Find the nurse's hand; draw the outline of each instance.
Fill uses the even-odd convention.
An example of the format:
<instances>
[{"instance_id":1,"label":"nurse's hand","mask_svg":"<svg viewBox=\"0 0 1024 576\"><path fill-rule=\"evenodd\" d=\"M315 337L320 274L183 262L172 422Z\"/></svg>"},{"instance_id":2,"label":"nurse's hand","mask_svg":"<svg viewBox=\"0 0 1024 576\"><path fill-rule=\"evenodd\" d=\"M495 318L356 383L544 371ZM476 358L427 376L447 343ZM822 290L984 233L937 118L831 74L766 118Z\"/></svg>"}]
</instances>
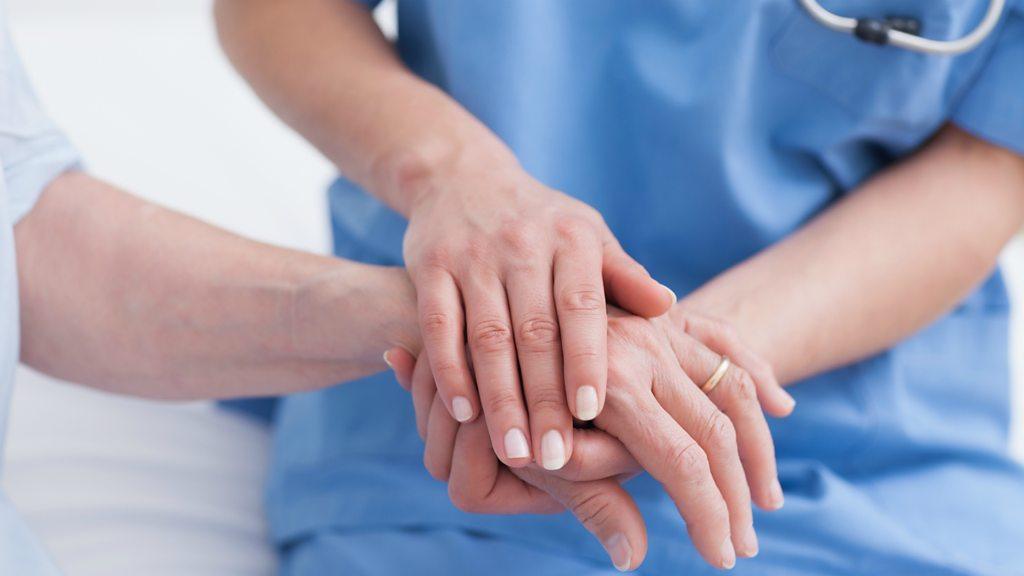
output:
<instances>
[{"instance_id":1,"label":"nurse's hand","mask_svg":"<svg viewBox=\"0 0 1024 576\"><path fill-rule=\"evenodd\" d=\"M774 449L765 420L757 404L758 389L765 389L765 397L773 397L767 387L777 386L764 366L758 366L758 381L737 367L730 370L708 399L680 368L681 363L703 383L717 366L720 357L681 329L682 320L686 319L686 327L704 335L717 325L689 312L650 321L613 311L609 325L610 370L607 408L596 421L597 426L619 439L644 468L662 483L686 520L694 545L713 566L726 566L734 562L735 550L748 557L758 551L750 507L752 488L757 502L768 510L781 506L782 496L775 476ZM619 477L635 472L637 464L614 449L620 445L601 434L586 450L577 449L569 466L556 475L577 479ZM440 409L429 410L434 394L432 382L419 381L412 389L421 432L428 440L425 462L435 475L443 477L452 441L444 435L432 433ZM734 358L758 361L736 341L725 342L727 334L714 336ZM480 487L450 485L453 499Z\"/></svg>"},{"instance_id":2,"label":"nurse's hand","mask_svg":"<svg viewBox=\"0 0 1024 576\"><path fill-rule=\"evenodd\" d=\"M575 199L545 187L517 168L503 169L506 161L491 163L486 171L461 168L449 177L430 175L430 182L420 182L415 174L407 175L408 185L423 191L415 195L409 210L409 226L404 241L404 260L417 292L420 327L440 395L451 415L460 422L471 421L483 411L494 452L509 467L522 467L534 460L548 470L561 468L572 454L572 417L591 421L603 410L606 384L606 304L609 300L637 315L649 317L664 314L675 301L674 296L622 250L597 211ZM470 372L466 350L466 340L475 367Z\"/></svg>"},{"instance_id":3,"label":"nurse's hand","mask_svg":"<svg viewBox=\"0 0 1024 576\"><path fill-rule=\"evenodd\" d=\"M625 449L617 440L598 430L574 430L576 448L568 464L555 474L544 471L535 465L514 469L507 468L498 461L488 439L488 433L482 420L461 425L451 418L436 390L427 361L422 355L419 362L402 350L389 351L388 360L402 386L412 392L416 404L417 424L427 447L424 457L425 466L435 478L448 483L450 496L455 506L466 512L494 514L548 514L569 510L602 544L615 567L622 571L633 570L642 565L647 549L646 528L635 502L619 484L620 480L639 471L639 467Z\"/></svg>"}]
</instances>

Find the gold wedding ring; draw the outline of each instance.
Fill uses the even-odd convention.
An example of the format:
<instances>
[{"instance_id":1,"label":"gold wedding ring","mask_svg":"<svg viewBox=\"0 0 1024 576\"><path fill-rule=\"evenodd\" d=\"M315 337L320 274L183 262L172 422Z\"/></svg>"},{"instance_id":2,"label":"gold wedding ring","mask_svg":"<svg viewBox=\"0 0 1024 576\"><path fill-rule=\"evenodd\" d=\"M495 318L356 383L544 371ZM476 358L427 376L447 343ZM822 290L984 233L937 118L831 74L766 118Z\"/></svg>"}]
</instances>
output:
<instances>
[{"instance_id":1,"label":"gold wedding ring","mask_svg":"<svg viewBox=\"0 0 1024 576\"><path fill-rule=\"evenodd\" d=\"M730 361L727 356L722 356L721 360L716 369L703 386L701 386L701 390L706 394L710 394L712 391L724 377L731 365Z\"/></svg>"}]
</instances>

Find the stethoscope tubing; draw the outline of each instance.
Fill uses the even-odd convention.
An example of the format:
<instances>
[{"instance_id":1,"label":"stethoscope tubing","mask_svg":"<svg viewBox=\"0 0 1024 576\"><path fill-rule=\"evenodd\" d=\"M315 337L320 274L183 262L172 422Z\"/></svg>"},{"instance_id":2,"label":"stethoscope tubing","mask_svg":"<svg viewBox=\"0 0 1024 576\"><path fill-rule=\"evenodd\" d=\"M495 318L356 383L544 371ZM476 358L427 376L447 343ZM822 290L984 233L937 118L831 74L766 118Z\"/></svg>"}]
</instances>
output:
<instances>
[{"instance_id":1,"label":"stethoscope tubing","mask_svg":"<svg viewBox=\"0 0 1024 576\"><path fill-rule=\"evenodd\" d=\"M980 23L968 34L955 40L934 40L893 29L887 31L885 44L921 53L950 56L964 53L972 50L982 43L992 32L997 25L1002 15L1006 0L990 0L986 14ZM838 15L825 8L816 0L798 0L811 16L821 24L831 29L854 35L858 25L858 19Z\"/></svg>"}]
</instances>

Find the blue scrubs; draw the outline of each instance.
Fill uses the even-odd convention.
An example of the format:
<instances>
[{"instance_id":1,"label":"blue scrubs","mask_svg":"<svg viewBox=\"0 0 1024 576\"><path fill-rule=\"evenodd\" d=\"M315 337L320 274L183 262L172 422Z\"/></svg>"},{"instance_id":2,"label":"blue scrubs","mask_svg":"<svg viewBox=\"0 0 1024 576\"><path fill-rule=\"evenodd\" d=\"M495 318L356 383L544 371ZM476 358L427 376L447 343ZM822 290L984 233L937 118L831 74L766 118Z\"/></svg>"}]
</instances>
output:
<instances>
[{"instance_id":1,"label":"blue scrubs","mask_svg":"<svg viewBox=\"0 0 1024 576\"><path fill-rule=\"evenodd\" d=\"M531 175L598 208L626 249L680 295L784 237L875 174L917 149L947 121L1024 155L1024 2L1010 0L1000 26L979 49L952 59L866 45L812 22L794 0L583 0L492 2L469 0L400 0L398 50L410 69L445 90L509 144ZM766 575L857 574L1024 575L1024 471L1007 456L1009 393L1007 337L1008 300L998 272L946 316L884 353L793 386L799 408L792 417L772 423L787 504L781 512L756 515L762 555L739 563L735 573ZM278 408L274 465L268 491L273 534L284 553L284 574L602 574L610 565L600 546L570 517L463 515L449 504L445 487L424 472L410 399L386 374L332 389L290 397ZM396 214L342 178L329 191L336 254L371 262L399 264L404 223ZM673 504L648 476L628 483L649 525L650 549L642 574L714 574L696 554ZM822 3L841 14L918 16L929 37L958 38L976 25L989 0L833 0Z\"/></svg>"}]
</instances>

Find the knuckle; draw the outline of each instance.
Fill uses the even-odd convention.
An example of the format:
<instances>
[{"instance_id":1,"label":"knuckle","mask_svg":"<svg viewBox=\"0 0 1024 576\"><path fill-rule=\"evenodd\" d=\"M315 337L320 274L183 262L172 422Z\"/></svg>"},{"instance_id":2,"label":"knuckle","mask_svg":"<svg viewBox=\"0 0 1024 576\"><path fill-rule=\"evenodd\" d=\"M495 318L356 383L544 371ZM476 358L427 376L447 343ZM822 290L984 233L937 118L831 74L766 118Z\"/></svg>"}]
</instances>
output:
<instances>
[{"instance_id":1,"label":"knuckle","mask_svg":"<svg viewBox=\"0 0 1024 576\"><path fill-rule=\"evenodd\" d=\"M719 452L729 451L735 449L736 443L736 435L734 427L731 421L721 412L716 410L711 412L706 420L701 433L702 444L712 451Z\"/></svg>"},{"instance_id":2,"label":"knuckle","mask_svg":"<svg viewBox=\"0 0 1024 576\"><path fill-rule=\"evenodd\" d=\"M499 238L504 245L515 254L527 254L534 250L537 234L527 226L518 221L503 225L499 231Z\"/></svg>"},{"instance_id":3,"label":"knuckle","mask_svg":"<svg viewBox=\"0 0 1024 576\"><path fill-rule=\"evenodd\" d=\"M492 255L487 242L481 239L473 239L466 242L464 249L464 253L468 260L474 264L485 263L489 261Z\"/></svg>"},{"instance_id":4,"label":"knuckle","mask_svg":"<svg viewBox=\"0 0 1024 576\"><path fill-rule=\"evenodd\" d=\"M498 414L507 413L520 410L520 399L513 391L502 389L488 394L484 400L485 409L491 414Z\"/></svg>"},{"instance_id":5,"label":"knuckle","mask_svg":"<svg viewBox=\"0 0 1024 576\"><path fill-rule=\"evenodd\" d=\"M598 314L603 311L606 305L603 290L596 286L575 286L571 288L563 289L558 296L558 301L559 309L568 312L590 314Z\"/></svg>"},{"instance_id":6,"label":"knuckle","mask_svg":"<svg viewBox=\"0 0 1024 576\"><path fill-rule=\"evenodd\" d=\"M479 322L475 324L470 332L469 337L470 344L472 348L486 353L507 350L513 343L511 330L507 322L501 320L493 319Z\"/></svg>"},{"instance_id":7,"label":"knuckle","mask_svg":"<svg viewBox=\"0 0 1024 576\"><path fill-rule=\"evenodd\" d=\"M550 387L545 386L543 387L535 387L527 389L527 397L531 414L548 413L559 413L567 411L564 393L560 388Z\"/></svg>"},{"instance_id":8,"label":"knuckle","mask_svg":"<svg viewBox=\"0 0 1024 576\"><path fill-rule=\"evenodd\" d=\"M671 469L677 471L687 482L694 483L699 481L709 473L709 464L705 453L698 444L690 440L685 441L678 441L670 446L667 454L668 464Z\"/></svg>"},{"instance_id":9,"label":"knuckle","mask_svg":"<svg viewBox=\"0 0 1024 576\"><path fill-rule=\"evenodd\" d=\"M556 344L560 342L558 324L552 318L537 315L527 318L519 325L517 342L527 351L548 351Z\"/></svg>"},{"instance_id":10,"label":"knuckle","mask_svg":"<svg viewBox=\"0 0 1024 576\"><path fill-rule=\"evenodd\" d=\"M454 322L451 316L443 312L431 311L423 314L421 318L421 326L424 333L433 335L445 333L453 327Z\"/></svg>"},{"instance_id":11,"label":"knuckle","mask_svg":"<svg viewBox=\"0 0 1024 576\"><path fill-rule=\"evenodd\" d=\"M586 238L590 232L590 225L578 217L574 216L563 215L556 218L553 223L553 227L556 234L559 239L573 245L578 245Z\"/></svg>"},{"instance_id":12,"label":"knuckle","mask_svg":"<svg viewBox=\"0 0 1024 576\"><path fill-rule=\"evenodd\" d=\"M422 262L425 267L432 268L447 269L452 260L450 249L444 245L435 245L425 249L422 254Z\"/></svg>"},{"instance_id":13,"label":"knuckle","mask_svg":"<svg viewBox=\"0 0 1024 576\"><path fill-rule=\"evenodd\" d=\"M615 504L610 494L594 489L590 490L580 490L569 496L567 506L584 526L591 530L598 528L605 525L614 518Z\"/></svg>"}]
</instances>

